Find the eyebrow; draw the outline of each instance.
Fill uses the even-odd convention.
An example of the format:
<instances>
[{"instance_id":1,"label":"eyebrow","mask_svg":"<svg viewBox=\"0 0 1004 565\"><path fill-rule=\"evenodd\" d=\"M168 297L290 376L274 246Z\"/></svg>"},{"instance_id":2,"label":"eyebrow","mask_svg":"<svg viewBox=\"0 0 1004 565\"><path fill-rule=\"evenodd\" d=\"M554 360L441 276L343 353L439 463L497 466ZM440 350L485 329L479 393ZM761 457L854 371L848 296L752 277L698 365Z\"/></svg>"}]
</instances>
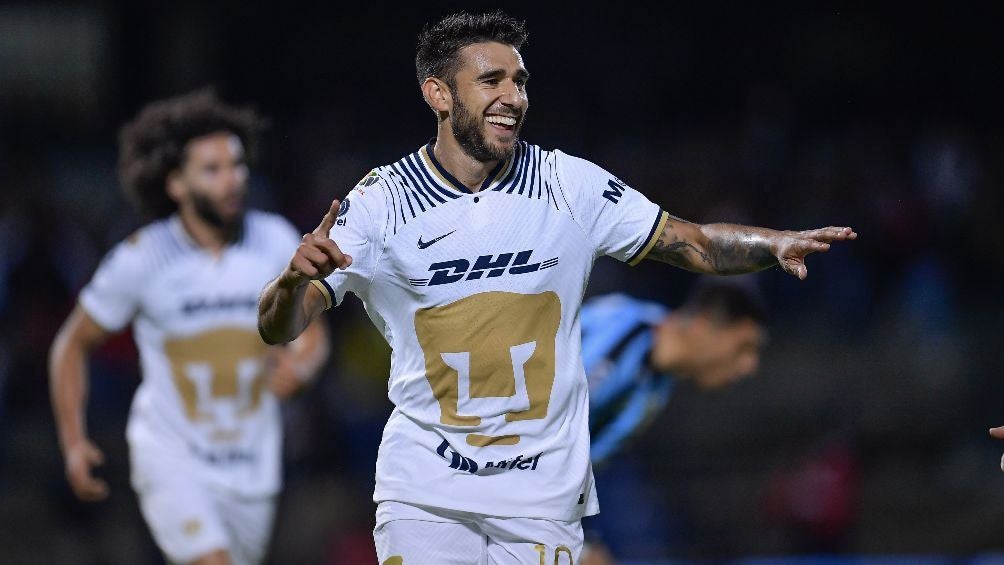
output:
<instances>
[{"instance_id":1,"label":"eyebrow","mask_svg":"<svg viewBox=\"0 0 1004 565\"><path fill-rule=\"evenodd\" d=\"M479 75L476 80L483 80L495 78L503 78L506 74L506 70L500 69L493 69L485 72ZM515 73L515 78L521 78L525 80L528 80L530 76L529 72L521 68Z\"/></svg>"}]
</instances>

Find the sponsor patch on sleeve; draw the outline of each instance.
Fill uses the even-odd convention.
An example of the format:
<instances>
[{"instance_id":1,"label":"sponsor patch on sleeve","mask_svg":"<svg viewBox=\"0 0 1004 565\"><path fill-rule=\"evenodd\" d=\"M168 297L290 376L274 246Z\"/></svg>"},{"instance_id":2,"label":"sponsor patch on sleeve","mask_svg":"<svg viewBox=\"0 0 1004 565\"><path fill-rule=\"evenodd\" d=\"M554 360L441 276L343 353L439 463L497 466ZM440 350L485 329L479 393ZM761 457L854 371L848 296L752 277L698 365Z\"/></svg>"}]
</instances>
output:
<instances>
[{"instance_id":1,"label":"sponsor patch on sleeve","mask_svg":"<svg viewBox=\"0 0 1004 565\"><path fill-rule=\"evenodd\" d=\"M380 180L380 177L376 170L373 170L362 178L356 185L358 187L368 187L374 184Z\"/></svg>"}]
</instances>

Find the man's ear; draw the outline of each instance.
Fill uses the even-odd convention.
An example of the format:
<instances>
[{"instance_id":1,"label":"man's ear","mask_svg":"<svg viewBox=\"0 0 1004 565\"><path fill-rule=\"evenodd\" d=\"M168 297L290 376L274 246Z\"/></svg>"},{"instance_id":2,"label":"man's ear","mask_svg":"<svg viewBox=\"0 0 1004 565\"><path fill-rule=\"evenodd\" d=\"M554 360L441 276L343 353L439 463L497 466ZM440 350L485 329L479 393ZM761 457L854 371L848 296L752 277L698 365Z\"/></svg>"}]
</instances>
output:
<instances>
[{"instance_id":1,"label":"man's ear","mask_svg":"<svg viewBox=\"0 0 1004 565\"><path fill-rule=\"evenodd\" d=\"M169 198L176 203L180 204L184 194L184 184L181 180L181 173L177 168L169 172L166 181L166 190Z\"/></svg>"},{"instance_id":2,"label":"man's ear","mask_svg":"<svg viewBox=\"0 0 1004 565\"><path fill-rule=\"evenodd\" d=\"M453 107L452 94L448 86L440 79L433 77L429 77L422 83L422 89L423 95L427 103L437 114L441 120L445 119L449 114Z\"/></svg>"}]
</instances>

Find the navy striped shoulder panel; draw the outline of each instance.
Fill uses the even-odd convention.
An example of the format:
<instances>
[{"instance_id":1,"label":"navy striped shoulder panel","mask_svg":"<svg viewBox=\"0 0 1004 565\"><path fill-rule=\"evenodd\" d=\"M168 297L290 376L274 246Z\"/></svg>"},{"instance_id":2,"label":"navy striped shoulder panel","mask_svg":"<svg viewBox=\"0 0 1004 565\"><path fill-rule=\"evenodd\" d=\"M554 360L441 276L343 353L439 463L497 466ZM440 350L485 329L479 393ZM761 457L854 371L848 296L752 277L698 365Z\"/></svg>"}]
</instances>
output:
<instances>
[{"instance_id":1,"label":"navy striped shoulder panel","mask_svg":"<svg viewBox=\"0 0 1004 565\"><path fill-rule=\"evenodd\" d=\"M437 206L458 198L460 194L444 187L435 181L432 175L422 163L419 154L416 152L391 165L378 168L377 172L384 181L385 195L387 202L387 227L393 233L419 215Z\"/></svg>"},{"instance_id":2,"label":"navy striped shoulder panel","mask_svg":"<svg viewBox=\"0 0 1004 565\"><path fill-rule=\"evenodd\" d=\"M385 198L387 206L386 225L389 234L394 234L410 221L427 211L472 193L458 189L438 170L427 153L428 147L423 148L390 165L379 167L375 170L385 190ZM486 181L486 191L493 191L523 198L543 201L559 210L566 207L559 201L563 197L556 183L556 154L525 142L519 142L510 161L504 163L494 180Z\"/></svg>"},{"instance_id":3,"label":"navy striped shoulder panel","mask_svg":"<svg viewBox=\"0 0 1004 565\"><path fill-rule=\"evenodd\" d=\"M388 208L387 219L389 231L394 234L401 227L428 210L470 194L455 187L431 162L431 157L425 153L428 148L423 148L390 165L379 167L376 171L386 189L386 197ZM488 190L525 198L544 201L558 209L559 188L554 185L556 174L555 154L525 142L519 142L510 161L503 164L497 178L486 182Z\"/></svg>"},{"instance_id":4,"label":"navy striped shoulder panel","mask_svg":"<svg viewBox=\"0 0 1004 565\"><path fill-rule=\"evenodd\" d=\"M554 193L555 189L552 184L554 178L555 164L553 152L545 151L538 146L524 142L520 142L515 150L512 167L506 176L490 190L532 199L544 200L557 206Z\"/></svg>"}]
</instances>

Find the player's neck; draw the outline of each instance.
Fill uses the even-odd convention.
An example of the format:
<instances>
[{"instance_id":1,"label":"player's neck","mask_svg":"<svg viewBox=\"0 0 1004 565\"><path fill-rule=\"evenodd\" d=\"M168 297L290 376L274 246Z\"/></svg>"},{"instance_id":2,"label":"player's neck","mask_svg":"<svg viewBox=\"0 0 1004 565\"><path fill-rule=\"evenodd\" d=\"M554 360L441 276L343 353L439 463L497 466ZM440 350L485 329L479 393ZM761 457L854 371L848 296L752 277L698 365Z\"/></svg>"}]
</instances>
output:
<instances>
[{"instance_id":1,"label":"player's neck","mask_svg":"<svg viewBox=\"0 0 1004 565\"><path fill-rule=\"evenodd\" d=\"M499 161L479 161L464 152L450 131L448 122L444 121L440 123L438 135L432 149L433 155L446 170L473 192L478 192L487 177L498 165Z\"/></svg>"},{"instance_id":2,"label":"player's neck","mask_svg":"<svg viewBox=\"0 0 1004 565\"><path fill-rule=\"evenodd\" d=\"M233 227L221 227L213 225L201 218L193 209L181 209L178 214L185 231L194 243L201 248L215 255L219 255L229 243L235 239L237 228Z\"/></svg>"}]
</instances>

